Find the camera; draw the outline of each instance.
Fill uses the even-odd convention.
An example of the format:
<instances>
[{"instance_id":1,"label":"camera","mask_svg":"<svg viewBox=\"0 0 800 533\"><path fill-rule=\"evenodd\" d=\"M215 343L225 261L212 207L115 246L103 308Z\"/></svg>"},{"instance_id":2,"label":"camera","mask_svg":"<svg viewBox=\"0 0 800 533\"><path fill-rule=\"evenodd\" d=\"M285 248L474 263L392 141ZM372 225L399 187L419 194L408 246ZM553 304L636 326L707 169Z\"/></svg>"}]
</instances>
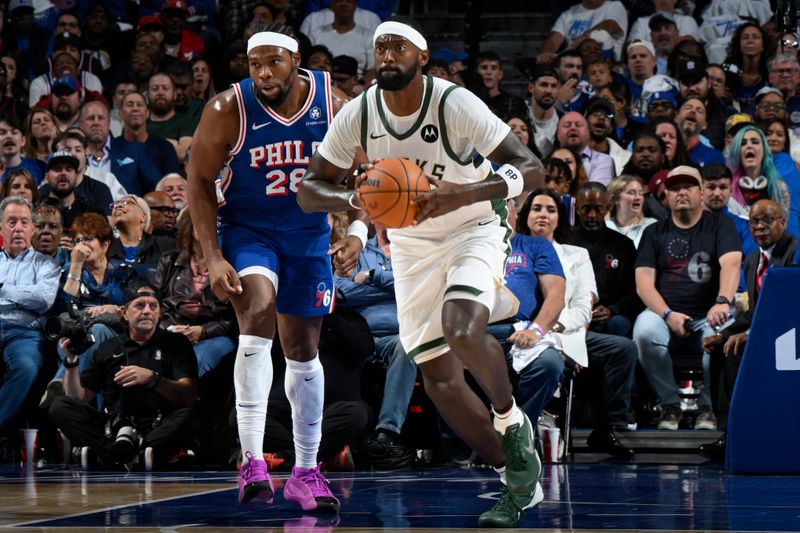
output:
<instances>
[{"instance_id":1,"label":"camera","mask_svg":"<svg viewBox=\"0 0 800 533\"><path fill-rule=\"evenodd\" d=\"M118 430L114 441L110 447L113 454L121 463L127 463L131 461L134 456L138 453L140 437L135 427L128 422L123 422L123 424Z\"/></svg>"},{"instance_id":2,"label":"camera","mask_svg":"<svg viewBox=\"0 0 800 533\"><path fill-rule=\"evenodd\" d=\"M62 337L66 337L70 342L70 351L77 355L83 353L96 341L90 330L90 325L84 314L79 310L77 304L73 302L69 307L67 313L63 313L58 316L48 318L45 324L45 334L49 340L57 340Z\"/></svg>"}]
</instances>

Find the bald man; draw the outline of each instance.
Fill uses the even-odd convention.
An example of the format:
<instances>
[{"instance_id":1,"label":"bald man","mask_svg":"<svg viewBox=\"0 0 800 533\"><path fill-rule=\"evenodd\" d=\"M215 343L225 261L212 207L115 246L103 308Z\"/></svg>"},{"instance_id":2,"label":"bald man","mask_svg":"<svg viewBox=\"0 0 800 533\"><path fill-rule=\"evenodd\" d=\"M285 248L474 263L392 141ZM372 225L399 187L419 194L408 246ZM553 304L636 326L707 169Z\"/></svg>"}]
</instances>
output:
<instances>
[{"instance_id":1,"label":"bald man","mask_svg":"<svg viewBox=\"0 0 800 533\"><path fill-rule=\"evenodd\" d=\"M751 206L749 214L749 225L752 236L758 245L758 249L752 252L746 259L744 264L745 276L749 301L749 309L738 317L735 322L718 334L704 340L704 350L711 354L711 378L712 398L717 412L719 429L724 430L727 424L728 407L746 343L748 339L754 311L761 289L768 274L768 268L774 266L782 267L793 266L793 257L798 244L798 239L786 232L787 214L780 205L772 200L760 200ZM725 436L713 444L701 446L701 453L716 458L724 458Z\"/></svg>"},{"instance_id":2,"label":"bald man","mask_svg":"<svg viewBox=\"0 0 800 533\"><path fill-rule=\"evenodd\" d=\"M576 157L581 159L590 181L597 181L607 186L615 174L613 159L607 154L595 151L589 147L590 134L586 118L578 112L568 112L562 116L558 123L557 136L559 146L570 150Z\"/></svg>"},{"instance_id":3,"label":"bald man","mask_svg":"<svg viewBox=\"0 0 800 533\"><path fill-rule=\"evenodd\" d=\"M148 232L155 235L166 235L172 237L176 237L177 216L179 212L172 197L166 191L154 191L146 194L144 198L151 210L151 225Z\"/></svg>"}]
</instances>

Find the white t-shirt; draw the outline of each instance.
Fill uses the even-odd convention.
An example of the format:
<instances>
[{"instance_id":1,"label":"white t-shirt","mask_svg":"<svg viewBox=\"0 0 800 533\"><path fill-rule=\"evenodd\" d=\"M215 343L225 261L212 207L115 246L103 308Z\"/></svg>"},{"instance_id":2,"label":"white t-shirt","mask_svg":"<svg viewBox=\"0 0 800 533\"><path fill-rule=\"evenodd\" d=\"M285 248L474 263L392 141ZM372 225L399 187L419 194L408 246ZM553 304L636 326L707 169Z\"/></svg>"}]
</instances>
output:
<instances>
[{"instance_id":1,"label":"white t-shirt","mask_svg":"<svg viewBox=\"0 0 800 533\"><path fill-rule=\"evenodd\" d=\"M612 37L614 41L614 53L618 61L621 57L622 46L628 29L628 15L622 3L617 0L608 0L596 9L587 9L581 4L576 5L567 10L559 16L552 30L564 36L569 47L573 41L589 29L604 21L609 20L616 22L621 29L621 34Z\"/></svg>"},{"instance_id":2,"label":"white t-shirt","mask_svg":"<svg viewBox=\"0 0 800 533\"><path fill-rule=\"evenodd\" d=\"M320 26L333 24L334 16L332 9L326 8L311 13L305 17L299 30L307 36L311 30ZM354 13L354 20L357 25L366 27L373 33L381 21L377 14L371 11L357 7Z\"/></svg>"},{"instance_id":3,"label":"white t-shirt","mask_svg":"<svg viewBox=\"0 0 800 533\"><path fill-rule=\"evenodd\" d=\"M559 117L557 113L553 113L552 118L544 122L537 121L529 111L529 118L535 129L534 138L534 142L540 153L544 157L552 152L555 145L556 136Z\"/></svg>"},{"instance_id":4,"label":"white t-shirt","mask_svg":"<svg viewBox=\"0 0 800 533\"><path fill-rule=\"evenodd\" d=\"M313 45L325 45L334 56L345 55L355 58L358 63L360 75L374 67L373 43L372 39L374 32L363 26L355 25L353 29L345 33L337 33L330 23L315 27L307 35Z\"/></svg>"},{"instance_id":5,"label":"white t-shirt","mask_svg":"<svg viewBox=\"0 0 800 533\"><path fill-rule=\"evenodd\" d=\"M700 40L700 30L694 18L689 16L676 14L672 14L671 17L675 20L679 36L690 36L697 40ZM651 41L651 30L649 26L650 16L640 17L634 22L628 37L628 43L636 40Z\"/></svg>"}]
</instances>

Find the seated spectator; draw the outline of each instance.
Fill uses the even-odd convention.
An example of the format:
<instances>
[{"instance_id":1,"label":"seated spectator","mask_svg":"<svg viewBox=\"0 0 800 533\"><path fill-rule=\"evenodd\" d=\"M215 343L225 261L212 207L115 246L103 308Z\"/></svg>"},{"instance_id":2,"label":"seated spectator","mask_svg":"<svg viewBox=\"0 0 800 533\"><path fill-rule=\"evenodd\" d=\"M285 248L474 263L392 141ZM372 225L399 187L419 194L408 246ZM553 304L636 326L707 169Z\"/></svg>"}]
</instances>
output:
<instances>
[{"instance_id":1,"label":"seated spectator","mask_svg":"<svg viewBox=\"0 0 800 533\"><path fill-rule=\"evenodd\" d=\"M614 169L622 169L630 158L631 153L619 145L614 138L614 107L610 102L602 98L593 97L586 102L584 112L590 132L588 145L593 151L609 155L614 160Z\"/></svg>"},{"instance_id":2,"label":"seated spectator","mask_svg":"<svg viewBox=\"0 0 800 533\"><path fill-rule=\"evenodd\" d=\"M700 32L697 23L693 17L681 14L675 10L677 0L654 0L653 4L657 15L645 16L637 18L631 27L628 37L629 41L637 40L649 40L654 29L651 20L659 15L663 18L674 21L677 28L677 32L680 37L690 37L695 40L700 40Z\"/></svg>"},{"instance_id":3,"label":"seated spectator","mask_svg":"<svg viewBox=\"0 0 800 533\"><path fill-rule=\"evenodd\" d=\"M603 98L611 102L614 108L614 118L615 136L620 146L627 147L631 144L635 135L644 128L643 124L632 120L629 116L630 91L624 82L615 81L606 88L597 91L596 96Z\"/></svg>"},{"instance_id":4,"label":"seated spectator","mask_svg":"<svg viewBox=\"0 0 800 533\"><path fill-rule=\"evenodd\" d=\"M754 109L754 99L757 92L767 84L769 72L767 66L767 61L774 51L774 43L767 41L765 33L758 24L751 21L747 21L738 26L731 40L728 57L725 59L725 63L736 65L742 71L741 84L734 98L740 104L742 112L752 114Z\"/></svg>"},{"instance_id":5,"label":"seated spectator","mask_svg":"<svg viewBox=\"0 0 800 533\"><path fill-rule=\"evenodd\" d=\"M590 330L630 338L633 322L641 309L641 302L636 294L634 271L636 248L630 239L607 227L605 218L608 211L609 196L605 187L595 182L590 182L579 189L576 200L576 212L578 221L571 237L571 244L587 249L592 265L598 290L597 299L593 306Z\"/></svg>"},{"instance_id":6,"label":"seated spectator","mask_svg":"<svg viewBox=\"0 0 800 533\"><path fill-rule=\"evenodd\" d=\"M642 236L646 227L656 222L656 218L644 217L645 191L640 178L632 175L623 174L612 180L608 188L608 213L606 221L607 227L629 238L633 242L634 247L638 249Z\"/></svg>"},{"instance_id":7,"label":"seated spectator","mask_svg":"<svg viewBox=\"0 0 800 533\"><path fill-rule=\"evenodd\" d=\"M671 214L667 220L656 223L646 230L639 248L635 273L637 292L647 308L639 315L634 326L633 338L639 350L639 359L649 382L660 402L661 413L658 429L677 430L682 417L678 388L673 373L672 356L680 350L694 354L701 353L702 340L715 332L711 329L725 324L732 311L732 303L739 280L741 250L735 228L729 218L702 210L702 179L697 168L683 166L672 170L665 179ZM712 409L710 392L709 357L702 356L704 383L698 403L699 411L694 425L695 429L716 429L717 422Z\"/></svg>"},{"instance_id":8,"label":"seated spectator","mask_svg":"<svg viewBox=\"0 0 800 533\"><path fill-rule=\"evenodd\" d=\"M588 329L592 318L592 308L598 297L591 260L585 248L563 244L568 238L569 227L564 223L565 209L557 194L547 189L537 189L531 193L520 211L518 225L524 222L531 234L545 238L552 243L563 268L566 281L564 296L564 306L552 328L558 348L580 368L599 367L603 369L603 415L596 417L594 429L586 441L591 449L623 457L631 457L634 452L622 444L616 436L615 431L628 429L627 417L636 364L636 347L633 342L623 337L597 333Z\"/></svg>"},{"instance_id":9,"label":"seated spectator","mask_svg":"<svg viewBox=\"0 0 800 533\"><path fill-rule=\"evenodd\" d=\"M335 285L341 296L339 306L357 311L365 318L375 342L375 352L367 361L386 367L386 377L382 392L382 399L374 436L369 436L363 444L371 464L381 469L391 469L405 467L413 462L415 452L399 441L417 376L417 365L406 353L400 341L389 241L385 227L375 223L375 235L368 240L359 257L358 264L350 278L335 276Z\"/></svg>"},{"instance_id":10,"label":"seated spectator","mask_svg":"<svg viewBox=\"0 0 800 533\"><path fill-rule=\"evenodd\" d=\"M646 100L646 122L651 123L660 118L665 118L674 119L677 109L676 91L670 90L665 91L659 91L650 93Z\"/></svg>"},{"instance_id":11,"label":"seated spectator","mask_svg":"<svg viewBox=\"0 0 800 533\"><path fill-rule=\"evenodd\" d=\"M40 100L35 106L50 110L54 117L57 129L62 132L71 127L78 127L80 110L82 103L96 98L86 98L85 91L81 90L78 80L72 76L62 76L53 81L50 94Z\"/></svg>"},{"instance_id":12,"label":"seated spectator","mask_svg":"<svg viewBox=\"0 0 800 533\"><path fill-rule=\"evenodd\" d=\"M512 248L512 254L507 258L505 278L506 285L519 301L519 308L512 320L490 325L487 330L501 342L509 369L518 377L514 395L517 404L531 420L537 420L559 386L564 366L564 361L551 331L564 307L565 299L565 285L564 272L553 245L546 239L531 234L529 220L535 214L530 210L533 198L530 194L517 212L516 199L507 200Z\"/></svg>"},{"instance_id":13,"label":"seated spectator","mask_svg":"<svg viewBox=\"0 0 800 533\"><path fill-rule=\"evenodd\" d=\"M649 39L641 41L632 41L627 47L629 77L625 78L631 96L630 109L630 116L632 120L642 123L646 123L648 109L651 103L644 96L644 83L656 74L656 61L655 50Z\"/></svg>"},{"instance_id":14,"label":"seated spectator","mask_svg":"<svg viewBox=\"0 0 800 533\"><path fill-rule=\"evenodd\" d=\"M52 150L52 143L58 135L58 130L55 124L55 118L51 112L47 109L39 108L33 108L24 120L25 140L24 152L26 157L46 162Z\"/></svg>"},{"instance_id":15,"label":"seated spectator","mask_svg":"<svg viewBox=\"0 0 800 533\"><path fill-rule=\"evenodd\" d=\"M523 114L514 115L513 114L506 117L506 122L514 133L524 145L528 147L537 157L542 157L534 141L533 128L527 117Z\"/></svg>"},{"instance_id":16,"label":"seated spectator","mask_svg":"<svg viewBox=\"0 0 800 533\"><path fill-rule=\"evenodd\" d=\"M730 149L726 151L726 160L733 173L732 198L742 207L747 209L759 199L771 199L780 204L781 195L778 183L780 176L775 167L772 155L768 148L765 136L761 129L751 123L739 129L733 138Z\"/></svg>"},{"instance_id":17,"label":"seated spectator","mask_svg":"<svg viewBox=\"0 0 800 533\"><path fill-rule=\"evenodd\" d=\"M173 144L158 135L150 134L147 129L147 123L149 116L149 111L144 96L138 92L131 92L122 97L121 103L120 116L123 126L121 137L114 138L112 142L121 147L126 147L130 143L144 143L144 152L154 163L160 176L179 172L182 168ZM148 175L153 174L149 164L145 165L143 161L141 167L148 169ZM146 190L150 190L151 185L148 180Z\"/></svg>"},{"instance_id":18,"label":"seated spectator","mask_svg":"<svg viewBox=\"0 0 800 533\"><path fill-rule=\"evenodd\" d=\"M4 434L13 429L14 420L24 405L42 365L47 343L38 323L54 302L58 288L59 268L53 258L35 251L31 243L35 228L31 203L23 197L15 196L0 200L0 234L3 238L3 247L0 253L0 278L3 282L0 292L0 350L5 368L0 387L0 433Z\"/></svg>"},{"instance_id":19,"label":"seated spectator","mask_svg":"<svg viewBox=\"0 0 800 533\"><path fill-rule=\"evenodd\" d=\"M784 184L795 198L800 198L800 168L790 154L793 148L791 140L793 130L789 130L783 120L773 118L759 123L759 127L764 131L775 166ZM791 198L787 213L787 231L794 235L798 234L797 226L800 222L800 202L796 201L791 204Z\"/></svg>"},{"instance_id":20,"label":"seated spectator","mask_svg":"<svg viewBox=\"0 0 800 533\"><path fill-rule=\"evenodd\" d=\"M556 21L555 25L544 41L540 53L537 57L537 62L541 64L553 63L555 53L563 46L575 48L594 30L606 30L614 40L614 52L616 59L620 58L622 44L628 29L628 16L622 3L615 0L582 0L580 4L573 6L562 13Z\"/></svg>"},{"instance_id":21,"label":"seated spectator","mask_svg":"<svg viewBox=\"0 0 800 533\"><path fill-rule=\"evenodd\" d=\"M676 122L692 163L702 168L708 164L724 164L725 160L721 152L704 144L701 140L701 132L707 128L707 114L705 104L699 98L690 97L682 103L675 118Z\"/></svg>"},{"instance_id":22,"label":"seated spectator","mask_svg":"<svg viewBox=\"0 0 800 533\"><path fill-rule=\"evenodd\" d=\"M736 111L722 100L711 88L709 69L705 64L698 61L691 60L686 62L677 74L679 82L680 97L684 101L690 98L695 98L701 101L705 110L705 126L699 131L715 150L722 150L724 146L724 125L728 117Z\"/></svg>"},{"instance_id":23,"label":"seated spectator","mask_svg":"<svg viewBox=\"0 0 800 533\"><path fill-rule=\"evenodd\" d=\"M587 79L591 87L596 91L606 88L614 81L612 70L608 62L604 59L600 59L590 63L586 63L587 67L586 66Z\"/></svg>"},{"instance_id":24,"label":"seated spectator","mask_svg":"<svg viewBox=\"0 0 800 533\"><path fill-rule=\"evenodd\" d=\"M208 271L200 244L197 239L188 209L179 219L177 249L167 252L160 258L153 281L162 303L162 326L173 332L185 336L192 344L197 361L198 373L200 378L218 366L224 357L229 356L235 351L237 330L236 318L230 301L220 301L215 295L209 283ZM169 196L162 192L157 194Z\"/></svg>"},{"instance_id":25,"label":"seated spectator","mask_svg":"<svg viewBox=\"0 0 800 533\"><path fill-rule=\"evenodd\" d=\"M181 210L188 204L188 198L186 190L186 179L178 174L169 174L160 180L156 187L156 191L166 191L172 198L175 203L175 207Z\"/></svg>"},{"instance_id":26,"label":"seated spectator","mask_svg":"<svg viewBox=\"0 0 800 533\"><path fill-rule=\"evenodd\" d=\"M773 266L782 267L793 266L792 260L798 243L797 239L786 232L785 214L780 205L771 200L760 200L751 207L749 224L753 239L758 243L757 248L748 255L744 265L749 305L748 310L737 317L734 323L715 335L704 339L703 346L704 350L711 354L711 373L712 397L719 420L719 428L724 431L727 427L728 410L744 349L748 339L755 309L763 284L768 274L768 269ZM702 452L720 458L724 456L725 435L714 444L701 447Z\"/></svg>"},{"instance_id":27,"label":"seated spectator","mask_svg":"<svg viewBox=\"0 0 800 533\"><path fill-rule=\"evenodd\" d=\"M529 78L528 90L531 94L529 103L528 116L531 123L535 128L531 133L540 154L547 157L552 151L555 143L559 117L555 107L556 97L560 84L557 73L553 69L537 68L530 73Z\"/></svg>"},{"instance_id":28,"label":"seated spectator","mask_svg":"<svg viewBox=\"0 0 800 533\"><path fill-rule=\"evenodd\" d=\"M86 370L96 350L102 342L117 335L122 327L122 313L120 307L124 302L124 294L127 287L138 279L135 270L126 264L109 261L109 250L113 237L112 229L105 216L94 213L86 213L76 218L72 228L74 244L70 253L70 268L63 274L56 310L62 312L62 316L68 316L69 309L74 306L83 312L95 341L86 346L72 346L71 351L80 357L80 371ZM40 403L45 408L57 397L63 395L63 381L65 373L65 352L60 345L58 349L61 364Z\"/></svg>"},{"instance_id":29,"label":"seated spectator","mask_svg":"<svg viewBox=\"0 0 800 533\"><path fill-rule=\"evenodd\" d=\"M55 142L54 150L68 152L77 158L79 163L77 176L76 195L83 198L89 203L102 209L106 215L110 216L109 204L113 199L126 195L125 190L113 174L97 167L87 167L87 143L86 136L81 129L71 128L59 135Z\"/></svg>"},{"instance_id":30,"label":"seated spectator","mask_svg":"<svg viewBox=\"0 0 800 533\"><path fill-rule=\"evenodd\" d=\"M323 2L309 2L308 6L308 13L303 20L300 26L300 32L307 35L312 28L316 28L325 25L329 25L333 23L335 16L331 1L325 1ZM381 22L381 18L374 12L357 6L354 13L354 19L355 23L365 27L374 33L374 31ZM384 18L388 18L391 13L388 9ZM278 23L283 21L276 20Z\"/></svg>"},{"instance_id":31,"label":"seated spectator","mask_svg":"<svg viewBox=\"0 0 800 533\"><path fill-rule=\"evenodd\" d=\"M77 446L87 446L102 462L110 464L126 464L131 462L141 449L152 448L152 462L158 466L177 453L189 440L197 388L197 363L192 354L190 342L182 335L158 328L161 312L156 289L142 282L131 285L126 291L122 312L126 325L124 333L107 340L100 345L85 370L78 374L79 357L71 352L69 339L63 338L58 342L66 356L65 395L55 400L49 408L50 415L57 427ZM88 404L99 392L103 394L106 408L103 414Z\"/></svg>"},{"instance_id":32,"label":"seated spectator","mask_svg":"<svg viewBox=\"0 0 800 533\"><path fill-rule=\"evenodd\" d=\"M144 144L130 143L123 138L111 138L110 131L109 110L105 104L97 101L85 103L81 110L80 121L81 130L86 134L88 157L88 165L113 174L129 194L141 194L154 189L161 175L158 169L148 153Z\"/></svg>"},{"instance_id":33,"label":"seated spectator","mask_svg":"<svg viewBox=\"0 0 800 533\"><path fill-rule=\"evenodd\" d=\"M622 170L622 174L627 174L637 177L644 183L649 184L654 175L667 167L666 152L666 147L663 140L657 134L644 131L637 135L633 143L632 156L628 163ZM653 195L645 193L644 215L659 219L667 219L668 211L660 205Z\"/></svg>"},{"instance_id":34,"label":"seated spectator","mask_svg":"<svg viewBox=\"0 0 800 533\"><path fill-rule=\"evenodd\" d=\"M739 110L733 107L733 77L724 66L716 63L708 64L706 69L709 86L709 94L713 94L720 102L724 106L735 112ZM723 123L723 134L724 132L724 121Z\"/></svg>"},{"instance_id":35,"label":"seated spectator","mask_svg":"<svg viewBox=\"0 0 800 533\"><path fill-rule=\"evenodd\" d=\"M521 114L525 113L527 107L522 99L504 92L500 87L501 80L503 79L503 66L499 55L492 51L487 51L481 53L476 60L476 65L475 70L481 77L488 96L485 102L498 116L503 117L513 114Z\"/></svg>"},{"instance_id":36,"label":"seated spectator","mask_svg":"<svg viewBox=\"0 0 800 533\"><path fill-rule=\"evenodd\" d=\"M33 79L30 86L28 103L30 107L34 106L44 97L50 93L55 80L65 75L72 76L78 79L81 86L97 93L103 93L103 86L101 81L96 75L89 71L81 68L81 62L83 58L81 41L80 37L68 32L64 32L54 37L49 71Z\"/></svg>"},{"instance_id":37,"label":"seated spectator","mask_svg":"<svg viewBox=\"0 0 800 533\"><path fill-rule=\"evenodd\" d=\"M104 214L105 209L76 194L78 172L80 167L79 160L68 151L58 151L52 153L47 165L46 183L40 188L40 194L46 203L57 206L60 210L64 221L64 228L71 228L73 221L83 214L91 212ZM109 199L111 194L105 191Z\"/></svg>"},{"instance_id":38,"label":"seated spectator","mask_svg":"<svg viewBox=\"0 0 800 533\"><path fill-rule=\"evenodd\" d=\"M175 239L164 236L154 236L146 233L145 228L149 227L151 215L149 207L143 199L134 195L128 195L115 202L112 208L112 223L119 236L114 238L109 251L109 258L116 261L129 263L136 269L140 279L151 280L154 276L157 264L162 254L173 250L175 246Z\"/></svg>"},{"instance_id":39,"label":"seated spectator","mask_svg":"<svg viewBox=\"0 0 800 533\"><path fill-rule=\"evenodd\" d=\"M747 219L732 213L728 207L731 201L732 174L730 169L722 164L712 164L702 169L703 185L703 198L704 208L711 212L723 214L732 220L735 226L740 239L740 243L744 257L748 256L758 247L751 235ZM739 293L747 289L741 283Z\"/></svg>"},{"instance_id":40,"label":"seated spectator","mask_svg":"<svg viewBox=\"0 0 800 533\"><path fill-rule=\"evenodd\" d=\"M356 22L354 17L356 6L355 0L334 0L330 6L334 16L332 22L308 28L306 34L313 45L325 45L334 56L345 55L356 58L359 68L359 76L368 86L374 78L373 36L375 28L368 27ZM274 26L267 26L261 31L274 31Z\"/></svg>"},{"instance_id":41,"label":"seated spectator","mask_svg":"<svg viewBox=\"0 0 800 533\"><path fill-rule=\"evenodd\" d=\"M193 75L192 84L193 97L203 102L209 101L216 93L213 74L210 63L204 57L197 57L191 62L191 66Z\"/></svg>"},{"instance_id":42,"label":"seated spectator","mask_svg":"<svg viewBox=\"0 0 800 533\"><path fill-rule=\"evenodd\" d=\"M63 218L60 211L54 206L43 204L36 207L34 213L35 232L32 239L32 243L36 251L54 258L61 270L62 274L69 268L70 260L70 255L73 245L72 239L64 235Z\"/></svg>"},{"instance_id":43,"label":"seated spectator","mask_svg":"<svg viewBox=\"0 0 800 533\"><path fill-rule=\"evenodd\" d=\"M194 98L192 89L193 75L191 66L185 62L172 62L166 66L166 72L172 80L175 92L175 108L176 112L183 115L186 119L187 124L190 129L194 130L199 122L200 116L204 107L204 102Z\"/></svg>"},{"instance_id":44,"label":"seated spectator","mask_svg":"<svg viewBox=\"0 0 800 533\"><path fill-rule=\"evenodd\" d=\"M588 82L583 81L583 60L579 52L575 50L569 49L558 54L555 65L560 85L556 94L556 109L561 113L565 113L571 111L580 111L585 101L589 97L588 90Z\"/></svg>"},{"instance_id":45,"label":"seated spectator","mask_svg":"<svg viewBox=\"0 0 800 533\"><path fill-rule=\"evenodd\" d=\"M301 67L313 70L332 72L333 66L333 61L334 57L325 45L312 45L303 55L303 61Z\"/></svg>"},{"instance_id":46,"label":"seated spectator","mask_svg":"<svg viewBox=\"0 0 800 533\"><path fill-rule=\"evenodd\" d=\"M423 74L442 79L447 81L451 81L451 77L447 63L441 60L430 60L423 69Z\"/></svg>"},{"instance_id":47,"label":"seated spectator","mask_svg":"<svg viewBox=\"0 0 800 533\"><path fill-rule=\"evenodd\" d=\"M364 86L359 83L358 74L358 64L355 58L344 55L340 55L333 58L331 72L331 80L332 86L337 87L343 91L348 97L354 97L360 94L364 91Z\"/></svg>"},{"instance_id":48,"label":"seated spectator","mask_svg":"<svg viewBox=\"0 0 800 533\"><path fill-rule=\"evenodd\" d=\"M29 113L29 108L26 97L18 89L14 88L14 80L8 76L8 68L4 63L0 63L0 86L3 90L0 93L0 115L8 115L14 117L17 122L22 123Z\"/></svg>"},{"instance_id":49,"label":"seated spectator","mask_svg":"<svg viewBox=\"0 0 800 533\"><path fill-rule=\"evenodd\" d=\"M190 145L194 130L183 115L178 113L175 108L175 95L174 84L170 76L164 73L156 73L149 79L148 98L148 104L150 115L147 121L147 131L151 134L167 139L175 147L179 161L182 161Z\"/></svg>"},{"instance_id":50,"label":"seated spectator","mask_svg":"<svg viewBox=\"0 0 800 533\"><path fill-rule=\"evenodd\" d=\"M749 121L760 124L773 119L778 119L788 124L790 120L786 105L784 101L782 92L776 88L767 86L758 91L755 98L755 112ZM795 129L789 128L790 152L792 159L800 160L800 137ZM742 117L748 117L748 115L742 115Z\"/></svg>"},{"instance_id":51,"label":"seated spectator","mask_svg":"<svg viewBox=\"0 0 800 533\"><path fill-rule=\"evenodd\" d=\"M673 168L677 166L686 165L691 163L691 158L686 146L686 142L679 126L672 118L662 116L653 120L650 125L652 129L664 143L666 150L666 163L669 168Z\"/></svg>"},{"instance_id":52,"label":"seated spectator","mask_svg":"<svg viewBox=\"0 0 800 533\"><path fill-rule=\"evenodd\" d=\"M198 56L203 54L205 47L202 38L198 34L186 27L186 21L190 12L186 0L167 0L163 5L159 18L163 25L164 39L161 45L165 55L178 60L187 62Z\"/></svg>"},{"instance_id":53,"label":"seated spectator","mask_svg":"<svg viewBox=\"0 0 800 533\"><path fill-rule=\"evenodd\" d=\"M587 120L579 113L575 112L568 112L559 121L557 136L560 147L570 150L576 158L580 157L587 174L589 181L597 181L604 184L609 183L614 175L614 161L609 155L597 152L589 147L589 132Z\"/></svg>"},{"instance_id":54,"label":"seated spectator","mask_svg":"<svg viewBox=\"0 0 800 533\"><path fill-rule=\"evenodd\" d=\"M790 129L798 129L800 126L800 118L796 114L800 109L800 96L797 89L800 84L800 66L796 53L792 54L778 53L768 62L769 76L769 84L780 91L786 105Z\"/></svg>"},{"instance_id":55,"label":"seated spectator","mask_svg":"<svg viewBox=\"0 0 800 533\"><path fill-rule=\"evenodd\" d=\"M177 237L177 218L180 210L176 208L171 196L167 193L163 191L153 191L146 194L143 198L150 208L151 214L151 223L146 232L155 235L163 235L175 238Z\"/></svg>"},{"instance_id":56,"label":"seated spectator","mask_svg":"<svg viewBox=\"0 0 800 533\"><path fill-rule=\"evenodd\" d=\"M0 200L10 196L22 196L28 199L35 206L38 202L39 193L33 178L30 173L23 167L8 174L0 187Z\"/></svg>"},{"instance_id":57,"label":"seated spectator","mask_svg":"<svg viewBox=\"0 0 800 533\"><path fill-rule=\"evenodd\" d=\"M25 157L22 152L25 145L25 138L22 133L18 124L14 118L6 116L0 116L0 160L3 170L0 176L0 182L5 181L6 177L12 172L21 169L27 170L32 176L37 185L41 183L44 177L45 169L45 164L38 160Z\"/></svg>"}]
</instances>

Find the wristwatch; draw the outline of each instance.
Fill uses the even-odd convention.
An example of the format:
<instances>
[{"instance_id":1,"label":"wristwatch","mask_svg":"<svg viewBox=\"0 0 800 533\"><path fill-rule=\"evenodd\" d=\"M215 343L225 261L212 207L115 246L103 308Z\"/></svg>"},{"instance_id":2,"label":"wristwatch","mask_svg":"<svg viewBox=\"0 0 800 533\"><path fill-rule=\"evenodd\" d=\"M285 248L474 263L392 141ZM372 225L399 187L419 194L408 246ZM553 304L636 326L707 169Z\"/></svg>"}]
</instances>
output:
<instances>
[{"instance_id":1,"label":"wristwatch","mask_svg":"<svg viewBox=\"0 0 800 533\"><path fill-rule=\"evenodd\" d=\"M371 284L373 282L375 274L375 269L371 269L368 271L367 282L367 283Z\"/></svg>"},{"instance_id":2,"label":"wristwatch","mask_svg":"<svg viewBox=\"0 0 800 533\"><path fill-rule=\"evenodd\" d=\"M726 297L721 295L716 297L715 304L725 304L729 306L732 306L732 302Z\"/></svg>"}]
</instances>

